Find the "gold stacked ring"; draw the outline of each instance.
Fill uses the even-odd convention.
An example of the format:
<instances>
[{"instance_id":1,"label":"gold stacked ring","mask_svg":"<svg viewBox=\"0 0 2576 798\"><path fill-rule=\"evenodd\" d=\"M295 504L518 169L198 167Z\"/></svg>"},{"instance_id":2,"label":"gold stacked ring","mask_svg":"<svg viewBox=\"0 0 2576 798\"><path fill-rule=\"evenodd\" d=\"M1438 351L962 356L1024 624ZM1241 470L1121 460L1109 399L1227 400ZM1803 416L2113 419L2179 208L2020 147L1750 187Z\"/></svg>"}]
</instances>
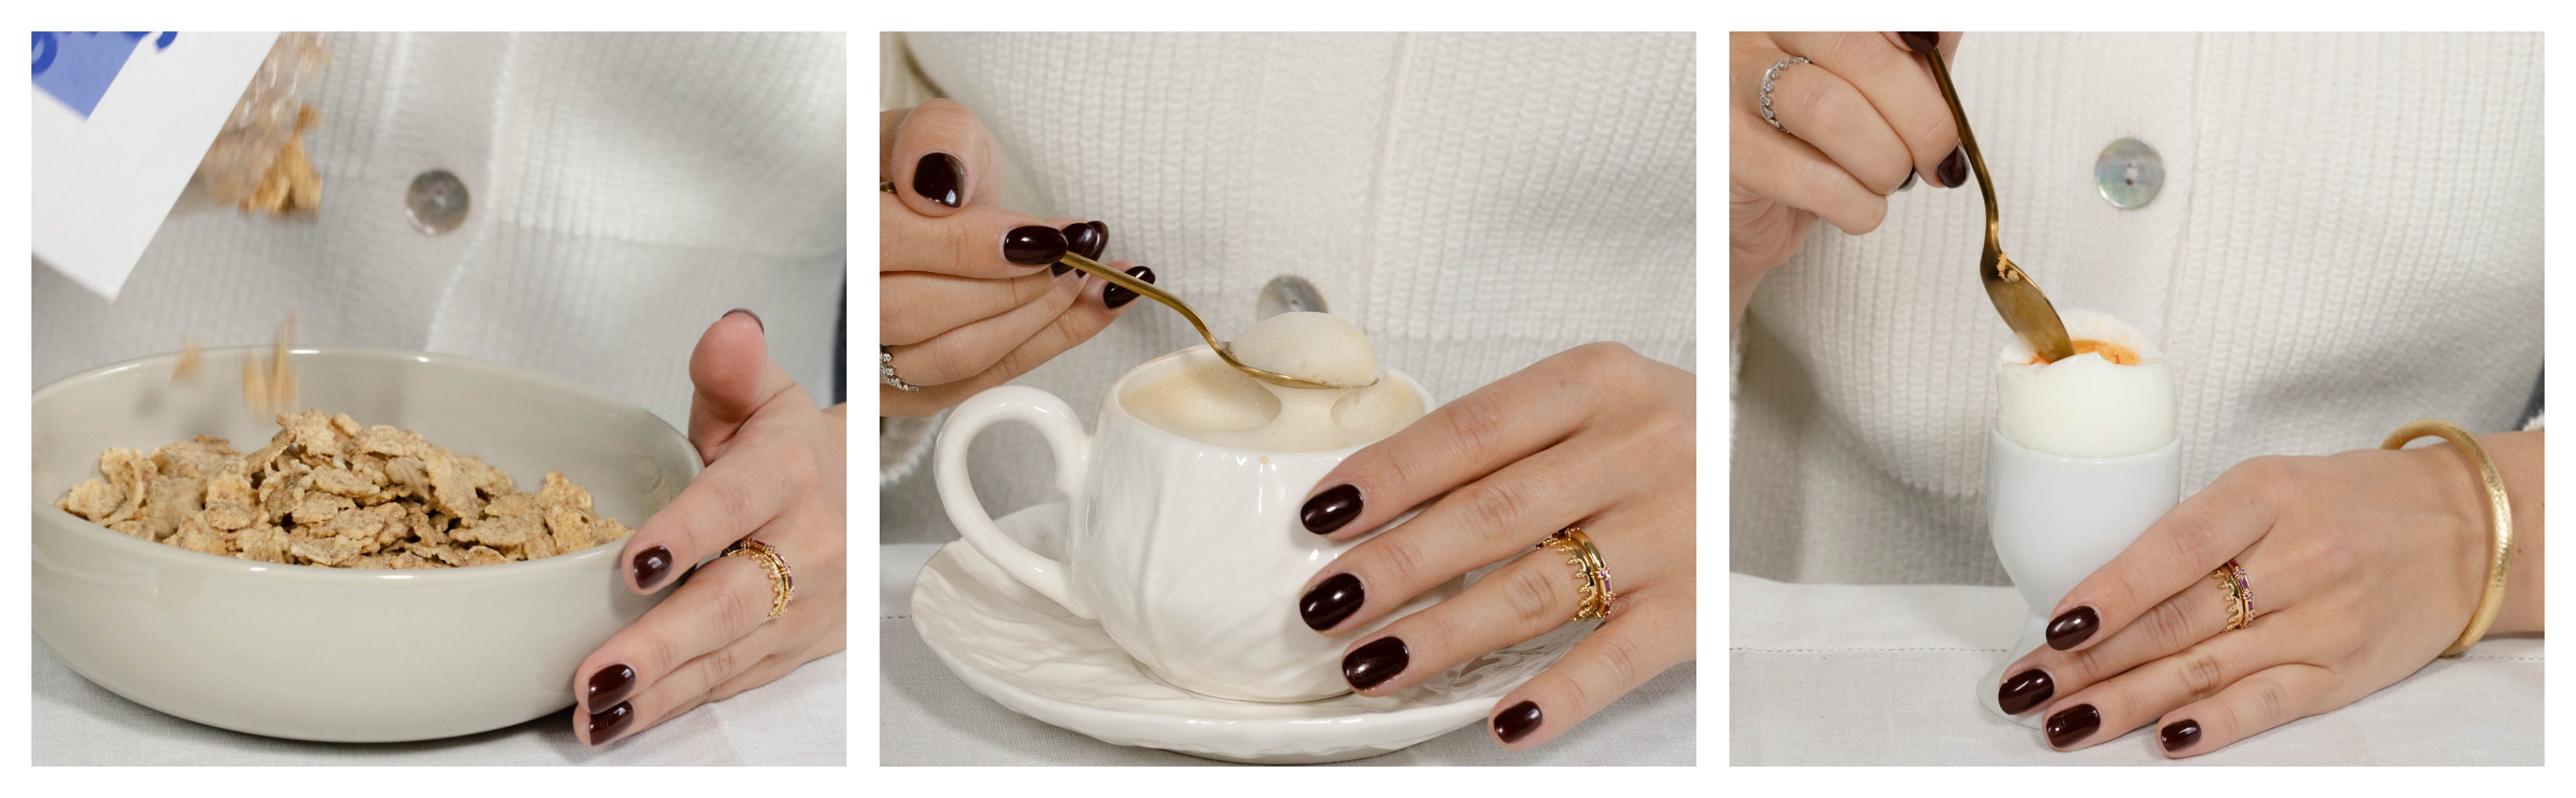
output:
<instances>
[{"instance_id":1,"label":"gold stacked ring","mask_svg":"<svg viewBox=\"0 0 2576 798\"><path fill-rule=\"evenodd\" d=\"M724 556L739 556L754 559L766 570L772 583L773 599L771 609L762 621L774 620L783 613L793 598L794 588L792 570L775 549L761 542L746 538L737 541L725 550Z\"/></svg>"},{"instance_id":2,"label":"gold stacked ring","mask_svg":"<svg viewBox=\"0 0 2576 798\"><path fill-rule=\"evenodd\" d=\"M2219 587L2229 593L2229 615L2227 623L2222 632L2243 629L2254 615L2252 592L2243 568L2234 558L2209 574L2210 578L2220 583Z\"/></svg>"},{"instance_id":3,"label":"gold stacked ring","mask_svg":"<svg viewBox=\"0 0 2576 798\"><path fill-rule=\"evenodd\" d=\"M1608 617L1617 597L1611 588L1611 572L1603 562L1599 549L1578 526L1569 526L1542 540L1535 548L1551 549L1567 557L1567 564L1575 568L1579 601L1578 609L1572 620L1581 621Z\"/></svg>"}]
</instances>

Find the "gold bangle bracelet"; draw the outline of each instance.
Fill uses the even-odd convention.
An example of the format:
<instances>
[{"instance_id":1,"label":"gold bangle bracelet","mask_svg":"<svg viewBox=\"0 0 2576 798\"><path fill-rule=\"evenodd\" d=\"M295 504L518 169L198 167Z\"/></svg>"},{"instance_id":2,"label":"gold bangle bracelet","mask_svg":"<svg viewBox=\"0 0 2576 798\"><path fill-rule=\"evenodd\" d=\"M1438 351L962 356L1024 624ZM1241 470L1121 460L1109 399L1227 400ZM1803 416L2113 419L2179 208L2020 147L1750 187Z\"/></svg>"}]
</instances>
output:
<instances>
[{"instance_id":1,"label":"gold bangle bracelet","mask_svg":"<svg viewBox=\"0 0 2576 798\"><path fill-rule=\"evenodd\" d=\"M2439 656L2456 657L2482 638L2498 614L2505 597L2511 562L2512 519L2508 497L2499 472L2486 451L2467 431L2452 423L2437 419L2424 419L2407 424L2390 434L2382 444L2381 449L2399 449L2409 442L2425 436L2441 436L2466 453L2477 470L2491 509L2490 518L2493 551L2484 592L2469 623L2455 642Z\"/></svg>"}]
</instances>

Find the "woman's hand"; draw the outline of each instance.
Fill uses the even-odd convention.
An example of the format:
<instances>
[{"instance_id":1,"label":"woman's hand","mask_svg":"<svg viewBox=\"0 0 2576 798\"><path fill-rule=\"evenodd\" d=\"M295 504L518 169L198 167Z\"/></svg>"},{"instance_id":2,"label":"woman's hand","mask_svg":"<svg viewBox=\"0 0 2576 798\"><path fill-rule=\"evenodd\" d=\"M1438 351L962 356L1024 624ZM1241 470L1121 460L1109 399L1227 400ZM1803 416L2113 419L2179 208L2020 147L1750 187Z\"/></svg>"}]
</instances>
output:
<instances>
[{"instance_id":1,"label":"woman's hand","mask_svg":"<svg viewBox=\"0 0 2576 798\"><path fill-rule=\"evenodd\" d=\"M2081 749L2151 722L2168 757L2184 757L2214 751L2289 721L2341 707L2417 672L2457 639L2482 596L2492 551L2488 503L2472 462L2455 446L2444 444L2397 451L2361 450L2324 457L2261 457L2245 460L2175 508L2061 601L2050 627L2050 644L2009 667L1998 697L2007 711L2031 711L2046 702L2048 741L2057 750ZM2490 633L2542 629L2542 432L2480 437L2505 480L2516 530L2507 601ZM2252 588L2253 620L2241 630L2227 632L2229 593L2209 574L2233 558Z\"/></svg>"},{"instance_id":2,"label":"woman's hand","mask_svg":"<svg viewBox=\"0 0 2576 798\"><path fill-rule=\"evenodd\" d=\"M1954 188L1964 184L1968 170L1952 116L1920 47L1936 39L1945 59L1957 49L1959 33L1784 33L1738 32L1730 35L1730 199L1731 325L1739 320L1759 279L1794 254L1820 217L1853 236L1874 230L1886 215L1887 195L1912 188L1918 176L1934 185ZM1763 118L1759 104L1764 76L1775 63L1794 55L1810 61L1785 68L1770 92L1778 130Z\"/></svg>"},{"instance_id":3,"label":"woman's hand","mask_svg":"<svg viewBox=\"0 0 2576 798\"><path fill-rule=\"evenodd\" d=\"M1106 225L1063 218L1042 220L991 205L1001 186L999 163L989 136L973 114L955 101L943 99L880 114L880 179L896 186L894 193L880 192L880 344L890 346L897 377L922 390L904 391L880 382L881 414L925 417L1028 371L1104 329L1136 295L1056 262L1069 250L1097 259L1107 247ZM1152 283L1152 270L1122 261L1105 264Z\"/></svg>"},{"instance_id":4,"label":"woman's hand","mask_svg":"<svg viewBox=\"0 0 2576 798\"><path fill-rule=\"evenodd\" d=\"M1560 353L1441 407L1394 435L1357 452L1322 479L1301 510L1308 531L1340 538L1356 537L1437 496L1440 500L1406 523L1349 550L1313 576L1300 603L1301 616L1320 633L1333 636L1368 623L1420 593L1476 568L1526 553L1561 527L1579 526L1597 543L1617 597L1609 619L1556 664L1494 704L1488 729L1505 748L1524 749L1554 738L1670 666L1695 658L1695 385L1692 375L1613 343L1594 343ZM1463 593L1350 642L1344 662L1345 679L1362 695L1384 695L1506 646L1539 636L1568 622L1578 611L1578 571L1553 552L1539 552L1494 570Z\"/></svg>"},{"instance_id":5,"label":"woman's hand","mask_svg":"<svg viewBox=\"0 0 2576 798\"><path fill-rule=\"evenodd\" d=\"M824 411L766 355L762 325L755 314L740 309L719 319L702 337L690 359L690 377L695 386L688 431L706 468L664 508L646 520L623 548L628 589L647 594L684 579L675 593L593 652L575 672L575 733L587 744L598 745L644 730L699 706L770 682L809 661L846 648L845 404ZM775 593L768 572L752 558L725 555L688 572L689 567L746 537L770 545L793 571L794 597L783 615L765 621Z\"/></svg>"}]
</instances>

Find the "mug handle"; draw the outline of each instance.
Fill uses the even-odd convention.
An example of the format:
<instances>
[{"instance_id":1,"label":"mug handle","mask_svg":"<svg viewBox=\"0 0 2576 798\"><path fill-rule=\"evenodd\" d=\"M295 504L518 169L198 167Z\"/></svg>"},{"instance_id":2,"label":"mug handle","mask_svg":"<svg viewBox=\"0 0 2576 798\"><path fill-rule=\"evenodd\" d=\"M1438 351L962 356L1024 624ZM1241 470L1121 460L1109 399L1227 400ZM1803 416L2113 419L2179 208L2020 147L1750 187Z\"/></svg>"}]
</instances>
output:
<instances>
[{"instance_id":1,"label":"mug handle","mask_svg":"<svg viewBox=\"0 0 2576 798\"><path fill-rule=\"evenodd\" d=\"M1071 498L1082 488L1087 471L1091 443L1078 418L1060 398L1036 388L1005 385L980 392L957 406L939 434L934 447L934 475L943 506L953 524L977 551L1020 582L1084 619L1096 618L1091 609L1069 592L1068 564L1036 554L1000 530L978 499L968 476L966 458L970 442L986 428L998 422L1019 421L1035 428L1045 437L1055 457L1055 481L1060 492Z\"/></svg>"}]
</instances>

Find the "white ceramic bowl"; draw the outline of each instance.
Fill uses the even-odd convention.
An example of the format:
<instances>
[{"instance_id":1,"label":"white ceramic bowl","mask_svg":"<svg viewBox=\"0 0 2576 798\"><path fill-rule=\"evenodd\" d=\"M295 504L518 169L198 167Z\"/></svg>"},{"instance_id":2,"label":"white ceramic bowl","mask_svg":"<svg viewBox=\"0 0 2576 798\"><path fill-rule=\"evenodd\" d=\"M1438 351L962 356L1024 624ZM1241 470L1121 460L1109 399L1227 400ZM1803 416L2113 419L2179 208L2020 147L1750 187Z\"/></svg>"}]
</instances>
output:
<instances>
[{"instance_id":1,"label":"white ceramic bowl","mask_svg":"<svg viewBox=\"0 0 2576 798\"><path fill-rule=\"evenodd\" d=\"M200 434L218 435L246 452L265 444L278 427L245 409L237 374L245 350L208 350L204 379L172 385L175 353L128 361L65 378L37 390L32 398L33 562L32 619L35 633L65 664L102 687L157 710L202 723L259 735L338 742L385 742L453 737L521 723L572 705L573 670L588 653L667 595L637 596L624 588L616 571L625 540L536 561L453 569L378 571L281 565L209 555L124 536L59 510L52 502L96 472L97 456L108 447L149 449ZM301 394L298 405L416 431L434 443L501 468L528 491L551 469L590 489L597 513L635 527L672 497L700 470L696 452L683 435L650 412L567 380L484 362L426 352L326 348L294 350Z\"/></svg>"}]
</instances>

